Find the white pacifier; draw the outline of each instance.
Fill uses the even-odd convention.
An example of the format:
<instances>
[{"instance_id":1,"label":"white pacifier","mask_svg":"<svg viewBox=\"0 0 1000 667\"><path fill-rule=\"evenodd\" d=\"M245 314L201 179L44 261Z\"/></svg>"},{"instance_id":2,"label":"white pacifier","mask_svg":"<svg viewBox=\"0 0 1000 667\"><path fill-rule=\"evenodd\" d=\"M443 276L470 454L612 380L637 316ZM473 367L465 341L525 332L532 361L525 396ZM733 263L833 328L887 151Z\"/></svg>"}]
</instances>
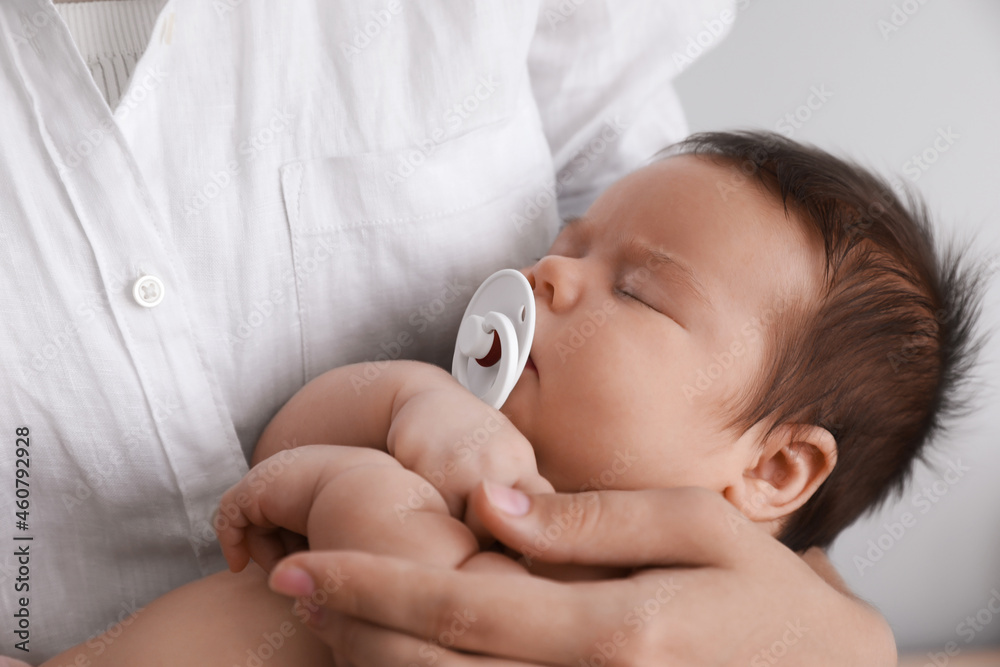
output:
<instances>
[{"instance_id":1,"label":"white pacifier","mask_svg":"<svg viewBox=\"0 0 1000 667\"><path fill-rule=\"evenodd\" d=\"M489 276L475 292L465 312L459 329L453 361L452 375L464 386L487 403L498 409L503 405L524 369L532 343L535 324L535 304L532 288L523 274L513 269L503 269Z\"/></svg>"}]
</instances>

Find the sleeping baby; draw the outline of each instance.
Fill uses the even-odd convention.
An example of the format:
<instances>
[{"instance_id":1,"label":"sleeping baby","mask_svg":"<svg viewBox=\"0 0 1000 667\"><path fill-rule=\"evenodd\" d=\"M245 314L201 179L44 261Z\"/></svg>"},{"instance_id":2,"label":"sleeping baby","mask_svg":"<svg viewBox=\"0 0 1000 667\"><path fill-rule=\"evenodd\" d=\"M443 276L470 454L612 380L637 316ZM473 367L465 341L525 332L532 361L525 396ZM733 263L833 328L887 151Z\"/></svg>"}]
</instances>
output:
<instances>
[{"instance_id":1,"label":"sleeping baby","mask_svg":"<svg viewBox=\"0 0 1000 667\"><path fill-rule=\"evenodd\" d=\"M288 534L306 535L310 550L359 549L446 567L575 580L624 576L626 571L540 564L547 540L497 548L467 503L471 494L483 492L501 506L526 502L516 489L531 492L698 487L726 499L749 522L796 551L828 546L840 531L903 485L916 458L956 403L954 391L969 362L977 283L959 269L960 257L938 257L922 208L904 206L884 182L851 164L767 132L697 134L608 188L581 218L566 223L546 256L524 270L537 306L534 339L524 371L500 411L485 404L438 367L412 361L383 362L374 372L363 364L333 369L309 382L275 415L258 442L251 472L223 496L215 525L231 571L240 572L251 558L268 573L288 551ZM286 597L227 590L216 574L150 604L149 637L197 621L206 633L170 649L186 664L246 664L249 649L290 616ZM333 665L328 649L308 632L293 630L267 660L268 665ZM279 570L272 585L293 595L303 582ZM226 630L209 624L225 615Z\"/></svg>"}]
</instances>

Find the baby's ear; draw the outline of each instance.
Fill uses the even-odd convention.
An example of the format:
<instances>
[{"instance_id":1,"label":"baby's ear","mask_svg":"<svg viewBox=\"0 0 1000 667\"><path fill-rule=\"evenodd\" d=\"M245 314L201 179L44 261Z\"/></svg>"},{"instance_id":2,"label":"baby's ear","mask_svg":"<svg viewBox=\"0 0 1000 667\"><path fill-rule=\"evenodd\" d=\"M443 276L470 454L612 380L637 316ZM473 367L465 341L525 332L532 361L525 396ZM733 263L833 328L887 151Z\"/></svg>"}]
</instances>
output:
<instances>
[{"instance_id":1,"label":"baby's ear","mask_svg":"<svg viewBox=\"0 0 1000 667\"><path fill-rule=\"evenodd\" d=\"M739 481L724 491L725 497L751 520L757 522L768 522L787 517L802 506L815 492L832 471L837 461L836 441L830 432L820 426L797 424L783 424L768 436Z\"/></svg>"}]
</instances>

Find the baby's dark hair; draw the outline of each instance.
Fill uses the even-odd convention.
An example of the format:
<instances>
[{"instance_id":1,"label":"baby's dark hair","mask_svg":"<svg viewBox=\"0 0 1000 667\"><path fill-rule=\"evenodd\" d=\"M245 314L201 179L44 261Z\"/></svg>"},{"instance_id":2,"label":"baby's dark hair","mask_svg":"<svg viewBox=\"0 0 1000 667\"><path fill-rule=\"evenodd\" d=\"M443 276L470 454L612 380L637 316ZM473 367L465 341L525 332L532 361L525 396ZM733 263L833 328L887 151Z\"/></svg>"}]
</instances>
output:
<instances>
[{"instance_id":1,"label":"baby's dark hair","mask_svg":"<svg viewBox=\"0 0 1000 667\"><path fill-rule=\"evenodd\" d=\"M727 427L743 432L766 418L768 436L781 424L811 424L826 428L836 438L838 459L834 470L813 496L784 522L778 539L795 551L828 546L843 529L902 490L918 459L925 459L928 443L942 431L947 421L972 409L966 397L960 394L984 340L974 335L987 273L981 265L968 266L967 249L956 250L954 243L937 255L926 205L911 190L906 191L908 206L903 204L887 182L852 163L770 132L697 133L667 149L670 154L701 155L733 168L734 183L757 182L782 202L786 215L796 218L822 240L826 254L820 301L807 310L787 309L769 327L764 361L755 379L726 401ZM720 194L725 195L726 182L720 182Z\"/></svg>"}]
</instances>

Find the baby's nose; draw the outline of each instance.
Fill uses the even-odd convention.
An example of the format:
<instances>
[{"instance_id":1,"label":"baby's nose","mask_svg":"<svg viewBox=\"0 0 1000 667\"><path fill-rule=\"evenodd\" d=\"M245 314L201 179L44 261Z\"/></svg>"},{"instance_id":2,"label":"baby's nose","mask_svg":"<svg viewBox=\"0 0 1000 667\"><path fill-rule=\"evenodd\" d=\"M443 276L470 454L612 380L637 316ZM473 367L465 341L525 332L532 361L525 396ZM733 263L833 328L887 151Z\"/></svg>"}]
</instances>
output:
<instances>
[{"instance_id":1,"label":"baby's nose","mask_svg":"<svg viewBox=\"0 0 1000 667\"><path fill-rule=\"evenodd\" d=\"M536 285L533 269L534 265L530 266L519 269L520 273L525 276L532 290L534 290Z\"/></svg>"}]
</instances>

